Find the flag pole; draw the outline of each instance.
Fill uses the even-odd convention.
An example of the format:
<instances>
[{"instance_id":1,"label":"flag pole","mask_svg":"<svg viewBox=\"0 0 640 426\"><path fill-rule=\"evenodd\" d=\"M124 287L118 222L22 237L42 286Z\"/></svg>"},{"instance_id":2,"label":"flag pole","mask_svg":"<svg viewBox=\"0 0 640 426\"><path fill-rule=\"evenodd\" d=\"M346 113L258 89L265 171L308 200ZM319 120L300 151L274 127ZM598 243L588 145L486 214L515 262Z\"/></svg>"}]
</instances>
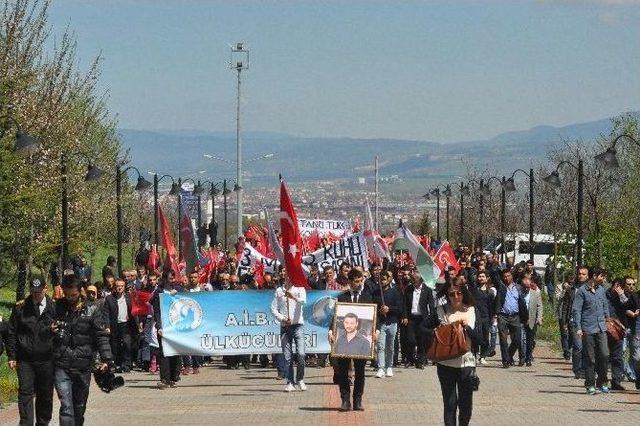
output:
<instances>
[{"instance_id":1,"label":"flag pole","mask_svg":"<svg viewBox=\"0 0 640 426\"><path fill-rule=\"evenodd\" d=\"M290 301L288 296L287 295L288 290L285 290L285 294L287 305L287 320L290 321ZM283 180L282 175L283 174L279 174L279 181L281 184Z\"/></svg>"}]
</instances>

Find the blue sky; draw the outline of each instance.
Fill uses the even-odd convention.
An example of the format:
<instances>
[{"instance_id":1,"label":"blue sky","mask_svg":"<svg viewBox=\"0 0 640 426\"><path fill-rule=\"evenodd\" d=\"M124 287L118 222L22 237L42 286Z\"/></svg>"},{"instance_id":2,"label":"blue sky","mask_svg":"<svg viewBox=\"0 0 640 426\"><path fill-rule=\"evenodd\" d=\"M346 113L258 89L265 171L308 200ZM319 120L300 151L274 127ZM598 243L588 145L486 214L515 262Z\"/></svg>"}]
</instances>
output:
<instances>
[{"instance_id":1,"label":"blue sky","mask_svg":"<svg viewBox=\"0 0 640 426\"><path fill-rule=\"evenodd\" d=\"M243 127L248 130L273 131L309 136L389 137L449 142L487 138L505 131L525 129L539 124L562 125L609 117L624 111L637 110L640 103L640 0L441 1L320 1L54 0L50 13L54 38L68 26L77 35L80 66L85 67L97 54L103 54L101 87L110 93L110 109L119 116L121 127L141 129L182 129L235 130L235 74L227 68L230 42L245 41L251 52L251 66L243 80Z\"/></svg>"}]
</instances>

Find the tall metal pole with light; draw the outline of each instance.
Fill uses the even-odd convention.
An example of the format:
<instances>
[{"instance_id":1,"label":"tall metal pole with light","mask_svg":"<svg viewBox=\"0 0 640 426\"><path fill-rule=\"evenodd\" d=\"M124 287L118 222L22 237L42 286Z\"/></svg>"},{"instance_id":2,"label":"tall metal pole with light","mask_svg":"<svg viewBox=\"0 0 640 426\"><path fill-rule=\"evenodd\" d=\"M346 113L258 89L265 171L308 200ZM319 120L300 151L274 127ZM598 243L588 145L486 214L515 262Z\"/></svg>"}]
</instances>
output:
<instances>
[{"instance_id":1,"label":"tall metal pole with light","mask_svg":"<svg viewBox=\"0 0 640 426\"><path fill-rule=\"evenodd\" d=\"M201 226L201 208L200 204L201 200L201 195L205 193L205 185L208 184L210 185L209 195L210 195L212 202L212 220L215 221L215 197L221 192L218 188L219 183L214 183L209 180L203 181L205 182L198 181L198 183L194 189L193 193L198 196L198 221Z\"/></svg>"},{"instance_id":2,"label":"tall metal pole with light","mask_svg":"<svg viewBox=\"0 0 640 426\"><path fill-rule=\"evenodd\" d=\"M544 182L556 188L560 188L561 184L559 176L559 171L560 167L566 164L577 170L578 177L577 212L577 224L576 247L576 266L581 268L583 257L583 201L584 197L583 192L584 168L582 159L579 159L578 164L576 165L568 161L563 161L559 163L554 171L548 176L542 179Z\"/></svg>"},{"instance_id":3,"label":"tall metal pole with light","mask_svg":"<svg viewBox=\"0 0 640 426\"><path fill-rule=\"evenodd\" d=\"M448 185L447 183L446 188L443 192L446 198L446 238L449 243L450 240L450 200L452 193L451 188L449 184Z\"/></svg>"},{"instance_id":4,"label":"tall metal pole with light","mask_svg":"<svg viewBox=\"0 0 640 426\"><path fill-rule=\"evenodd\" d=\"M615 147L618 141L625 138L632 142L640 148L640 142L632 136L626 134L622 134L615 138L612 143L606 151L602 153L595 156L595 159L607 169L614 169L619 167L619 164ZM640 232L638 232L638 237L637 248L639 254L640 252ZM637 279L640 280L640 267L637 272Z\"/></svg>"},{"instance_id":5,"label":"tall metal pole with light","mask_svg":"<svg viewBox=\"0 0 640 426\"><path fill-rule=\"evenodd\" d=\"M374 209L374 229L378 230L379 200L379 158L376 154L374 162L374 171L375 175L374 177L375 181L374 184L375 188Z\"/></svg>"},{"instance_id":6,"label":"tall metal pole with light","mask_svg":"<svg viewBox=\"0 0 640 426\"><path fill-rule=\"evenodd\" d=\"M121 194L122 188L122 176L126 174L129 170L133 170L138 174L135 190L140 192L148 189L154 185L142 177L141 173L136 167L130 166L122 170L119 164L116 167L116 208L117 230L117 259L118 277L122 276L122 212Z\"/></svg>"},{"instance_id":7,"label":"tall metal pole with light","mask_svg":"<svg viewBox=\"0 0 640 426\"><path fill-rule=\"evenodd\" d=\"M224 247L227 251L228 243L228 211L227 196L232 193L227 186L227 181L226 178L223 182L223 193L222 191L223 199L224 224Z\"/></svg>"},{"instance_id":8,"label":"tall metal pole with light","mask_svg":"<svg viewBox=\"0 0 640 426\"><path fill-rule=\"evenodd\" d=\"M466 187L462 181L457 185L459 185L460 201L460 217L459 224L460 232L459 239L458 243L464 244L464 235L465 231L464 220L464 197L470 195L469 187L467 184Z\"/></svg>"},{"instance_id":9,"label":"tall metal pole with light","mask_svg":"<svg viewBox=\"0 0 640 426\"><path fill-rule=\"evenodd\" d=\"M506 220L505 222L506 208L506 195L505 191L506 177L499 178L495 176L492 176L487 179L481 191L487 196L491 196L491 189L490 185L492 180L496 180L500 184L501 188L501 202L500 225L500 230L502 246L501 261L504 261L503 256L506 256L505 247L505 228Z\"/></svg>"},{"instance_id":10,"label":"tall metal pole with light","mask_svg":"<svg viewBox=\"0 0 640 426\"><path fill-rule=\"evenodd\" d=\"M507 191L512 192L516 190L514 179L515 175L520 172L529 178L529 242L530 260L534 261L534 251L535 247L534 234L534 172L532 167L528 173L520 168L514 171L510 178L507 179L504 185L504 189Z\"/></svg>"},{"instance_id":11,"label":"tall metal pole with light","mask_svg":"<svg viewBox=\"0 0 640 426\"><path fill-rule=\"evenodd\" d=\"M153 199L154 203L154 240L157 247L159 244L159 223L158 210L159 188L159 183L165 178L170 178L172 183L169 195L180 195L180 190L174 178L170 175L165 174L159 178L157 174L154 174L154 181L153 185L154 189Z\"/></svg>"},{"instance_id":12,"label":"tall metal pole with light","mask_svg":"<svg viewBox=\"0 0 640 426\"><path fill-rule=\"evenodd\" d=\"M238 237L242 236L243 195L242 190L242 156L240 130L240 110L241 88L241 72L249 69L249 51L242 42L239 42L231 46L229 67L237 72L237 94L236 117L236 141L237 145L236 182L238 189L236 193L237 201L237 209Z\"/></svg>"},{"instance_id":13,"label":"tall metal pole with light","mask_svg":"<svg viewBox=\"0 0 640 426\"><path fill-rule=\"evenodd\" d=\"M16 128L15 139L15 144L13 147L13 152L20 156L29 157L37 151L40 147L39 141L34 137L22 131L18 121L13 117L9 115L1 115L0 119L5 119L12 123ZM20 260L18 267L18 287L16 293L16 301L24 299L24 293L30 273L31 257L27 260ZM3 138L8 128L4 127L1 128L0 139ZM30 239L33 240L33 225L31 225L30 235L31 235ZM0 251L3 249L0 246Z\"/></svg>"}]
</instances>

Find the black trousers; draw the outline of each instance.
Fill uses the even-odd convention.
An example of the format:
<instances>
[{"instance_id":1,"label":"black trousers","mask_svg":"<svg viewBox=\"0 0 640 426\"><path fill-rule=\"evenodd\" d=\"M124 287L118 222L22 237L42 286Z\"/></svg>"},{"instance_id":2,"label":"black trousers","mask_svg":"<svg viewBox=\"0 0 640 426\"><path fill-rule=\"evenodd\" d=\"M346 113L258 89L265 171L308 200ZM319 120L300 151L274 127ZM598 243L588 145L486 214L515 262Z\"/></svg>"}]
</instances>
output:
<instances>
[{"instance_id":1,"label":"black trousers","mask_svg":"<svg viewBox=\"0 0 640 426\"><path fill-rule=\"evenodd\" d=\"M474 349L476 354L480 354L481 357L485 357L489 354L490 338L491 322L491 318L487 317L488 318L477 318L475 326L480 332L482 337L482 343Z\"/></svg>"},{"instance_id":2,"label":"black trousers","mask_svg":"<svg viewBox=\"0 0 640 426\"><path fill-rule=\"evenodd\" d=\"M456 411L459 426L465 426L469 424L472 413L473 389L473 383L471 379L471 375L473 371L473 367L456 368L437 364L437 372L441 387L444 409L444 426L456 426Z\"/></svg>"},{"instance_id":3,"label":"black trousers","mask_svg":"<svg viewBox=\"0 0 640 426\"><path fill-rule=\"evenodd\" d=\"M420 325L424 317L420 316L414 316L412 315L406 328L407 334L407 356L405 361L415 363L416 366L422 365L426 362L427 338L422 332Z\"/></svg>"},{"instance_id":4,"label":"black trousers","mask_svg":"<svg viewBox=\"0 0 640 426\"><path fill-rule=\"evenodd\" d=\"M130 328L128 323L117 323L115 330L111 330L111 335L110 344L115 364L120 367L130 369L132 364L131 362L132 358L132 337Z\"/></svg>"},{"instance_id":5,"label":"black trousers","mask_svg":"<svg viewBox=\"0 0 640 426\"><path fill-rule=\"evenodd\" d=\"M339 387L342 401L349 401L351 396L351 391L349 379L349 368L352 360L348 358L337 358L339 359L334 359L336 367L336 377ZM362 359L353 359L354 373L353 399L354 403L361 403L365 384L365 370L366 360Z\"/></svg>"},{"instance_id":6,"label":"black trousers","mask_svg":"<svg viewBox=\"0 0 640 426\"><path fill-rule=\"evenodd\" d=\"M533 362L533 353L536 343L537 323L532 329L527 325L523 326L525 327L526 344L525 349L525 362Z\"/></svg>"},{"instance_id":7,"label":"black trousers","mask_svg":"<svg viewBox=\"0 0 640 426\"><path fill-rule=\"evenodd\" d=\"M511 363L514 361L513 357L516 351L519 350L521 343L521 338L522 326L518 315L507 316L499 313L498 318L498 325L500 345L501 355L503 363ZM512 341L508 345L508 338Z\"/></svg>"},{"instance_id":8,"label":"black trousers","mask_svg":"<svg viewBox=\"0 0 640 426\"><path fill-rule=\"evenodd\" d=\"M605 332L601 332L593 334L583 334L582 338L585 367L585 387L588 388L592 386L600 387L608 383L607 375L608 371L608 367L609 353L607 341L607 336Z\"/></svg>"},{"instance_id":9,"label":"black trousers","mask_svg":"<svg viewBox=\"0 0 640 426\"><path fill-rule=\"evenodd\" d=\"M158 361L160 372L160 380L165 383L173 382L177 382L179 379L179 375L181 364L181 356L165 356L161 349L159 353L157 363ZM159 347L162 348L162 338L158 336Z\"/></svg>"},{"instance_id":10,"label":"black trousers","mask_svg":"<svg viewBox=\"0 0 640 426\"><path fill-rule=\"evenodd\" d=\"M624 339L620 339L620 340L616 342L609 338L608 337L609 353L609 360L611 367L611 371L612 381L619 384L623 382L625 376L624 371L624 362L623 343Z\"/></svg>"},{"instance_id":11,"label":"black trousers","mask_svg":"<svg viewBox=\"0 0 640 426\"><path fill-rule=\"evenodd\" d=\"M47 425L50 421L52 417L54 374L53 360L46 361L18 361L18 365L17 372L19 384L19 390L18 405L20 417L20 426L34 425L34 395L35 397L35 425Z\"/></svg>"}]
</instances>

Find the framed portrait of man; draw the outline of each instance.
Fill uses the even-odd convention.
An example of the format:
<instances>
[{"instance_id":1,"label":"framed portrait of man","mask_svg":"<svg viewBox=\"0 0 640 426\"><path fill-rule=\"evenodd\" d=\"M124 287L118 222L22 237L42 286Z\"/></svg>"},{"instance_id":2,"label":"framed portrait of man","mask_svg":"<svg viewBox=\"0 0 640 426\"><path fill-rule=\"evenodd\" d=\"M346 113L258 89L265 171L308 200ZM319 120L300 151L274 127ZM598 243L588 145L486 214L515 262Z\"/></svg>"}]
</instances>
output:
<instances>
[{"instance_id":1,"label":"framed portrait of man","mask_svg":"<svg viewBox=\"0 0 640 426\"><path fill-rule=\"evenodd\" d=\"M374 355L374 336L376 329L376 320L377 304L343 303L337 302L335 308L334 322L332 332L335 339L331 348L331 356L338 358L372 359Z\"/></svg>"}]
</instances>

